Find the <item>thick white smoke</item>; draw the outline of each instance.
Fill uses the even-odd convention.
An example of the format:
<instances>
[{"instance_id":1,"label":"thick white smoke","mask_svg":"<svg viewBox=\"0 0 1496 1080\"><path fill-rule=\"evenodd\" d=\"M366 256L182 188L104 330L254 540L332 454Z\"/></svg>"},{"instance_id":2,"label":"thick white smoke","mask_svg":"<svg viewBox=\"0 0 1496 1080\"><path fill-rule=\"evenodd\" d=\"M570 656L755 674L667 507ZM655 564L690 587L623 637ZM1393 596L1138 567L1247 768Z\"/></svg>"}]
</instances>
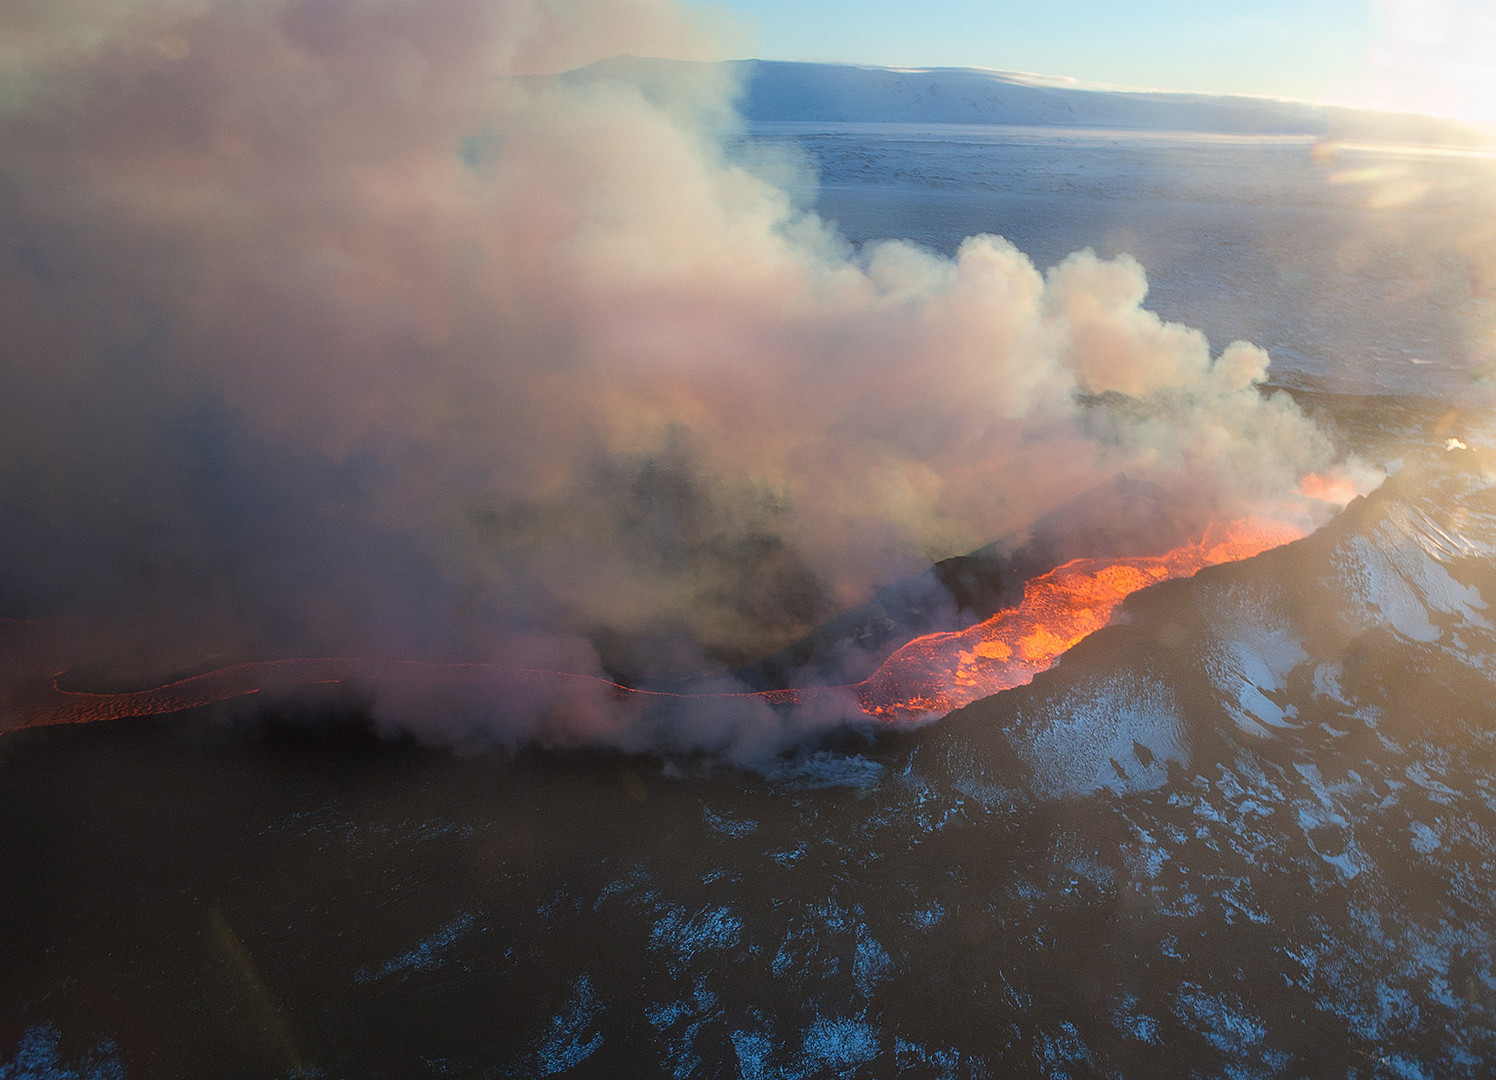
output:
<instances>
[{"instance_id":1,"label":"thick white smoke","mask_svg":"<svg viewBox=\"0 0 1496 1080\"><path fill-rule=\"evenodd\" d=\"M1232 515L1284 496L1331 448L1286 397L1259 393L1267 355L1242 342L1213 357L1203 335L1145 311L1142 268L1082 251L1045 274L999 237L971 237L953 260L897 240L856 251L728 147L733 89L719 66L661 68L647 87L620 74L551 77L617 53L709 59L712 36L689 12L649 0L184 0L156 3L22 1L0 9L0 354L5 390L0 396L0 612L105 614L152 626L162 656L214 648L504 661L507 650L573 670L668 677L739 663L777 648L888 580L1009 533L1119 471L1206 496ZM495 734L638 745L631 717L576 722L576 709L496 705ZM670 738L681 744L756 746L767 719L676 719Z\"/></svg>"}]
</instances>

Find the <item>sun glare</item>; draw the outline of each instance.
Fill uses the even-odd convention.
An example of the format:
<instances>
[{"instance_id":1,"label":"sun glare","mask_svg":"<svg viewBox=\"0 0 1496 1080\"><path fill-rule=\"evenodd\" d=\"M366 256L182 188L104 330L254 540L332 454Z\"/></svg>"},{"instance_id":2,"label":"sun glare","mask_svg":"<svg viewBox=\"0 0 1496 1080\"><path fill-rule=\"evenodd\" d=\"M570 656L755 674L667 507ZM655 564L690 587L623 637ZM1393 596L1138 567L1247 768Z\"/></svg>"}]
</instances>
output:
<instances>
[{"instance_id":1,"label":"sun glare","mask_svg":"<svg viewBox=\"0 0 1496 1080\"><path fill-rule=\"evenodd\" d=\"M1380 37L1368 52L1366 84L1357 97L1369 107L1428 114L1496 127L1496 6L1482 0L1380 0Z\"/></svg>"}]
</instances>

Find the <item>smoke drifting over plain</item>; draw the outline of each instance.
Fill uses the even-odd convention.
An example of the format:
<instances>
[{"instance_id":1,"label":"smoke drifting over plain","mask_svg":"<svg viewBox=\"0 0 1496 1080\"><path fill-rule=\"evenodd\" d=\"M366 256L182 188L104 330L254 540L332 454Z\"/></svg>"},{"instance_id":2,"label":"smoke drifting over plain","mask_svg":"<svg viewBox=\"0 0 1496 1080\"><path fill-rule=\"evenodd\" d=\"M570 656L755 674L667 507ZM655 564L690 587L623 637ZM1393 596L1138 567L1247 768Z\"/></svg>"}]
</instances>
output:
<instances>
[{"instance_id":1,"label":"smoke drifting over plain","mask_svg":"<svg viewBox=\"0 0 1496 1080\"><path fill-rule=\"evenodd\" d=\"M22 1L0 11L0 365L0 614L105 616L146 628L140 654L186 664L211 651L477 660L658 680L726 668L771 652L888 581L1023 528L1067 499L1125 471L1233 515L1278 505L1332 450L1287 397L1260 394L1267 354L1241 342L1213 357L1204 335L1146 312L1142 267L1081 252L1044 274L1001 238L971 237L953 260L897 240L856 250L771 182L786 162L742 150L721 68L682 68L678 83L644 88L622 76L548 77L615 54L713 58L712 29L664 2L300 0L134 4ZM748 749L784 733L766 709L673 716L647 732L596 692L584 703L511 693L482 711L492 737ZM452 728L412 696L384 714L439 739Z\"/></svg>"}]
</instances>

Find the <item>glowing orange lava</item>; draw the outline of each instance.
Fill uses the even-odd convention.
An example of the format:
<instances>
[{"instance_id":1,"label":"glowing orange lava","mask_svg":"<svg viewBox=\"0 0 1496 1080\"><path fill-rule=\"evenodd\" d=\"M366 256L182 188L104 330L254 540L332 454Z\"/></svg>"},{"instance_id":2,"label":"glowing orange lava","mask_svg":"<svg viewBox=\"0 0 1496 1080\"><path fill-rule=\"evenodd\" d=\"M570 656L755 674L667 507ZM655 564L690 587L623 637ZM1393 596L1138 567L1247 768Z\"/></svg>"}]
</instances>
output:
<instances>
[{"instance_id":1,"label":"glowing orange lava","mask_svg":"<svg viewBox=\"0 0 1496 1080\"><path fill-rule=\"evenodd\" d=\"M1254 518L1238 520L1225 527L1212 527L1199 542L1160 555L1107 560L1078 558L1028 582L1021 603L965 630L927 635L913 640L891 655L871 677L855 687L863 711L886 721L910 720L934 714L942 715L984 697L1031 682L1034 676L1052 666L1064 652L1109 622L1117 606L1131 593L1165 580L1191 575L1204 567L1248 558L1304 535L1300 528Z\"/></svg>"},{"instance_id":2,"label":"glowing orange lava","mask_svg":"<svg viewBox=\"0 0 1496 1080\"><path fill-rule=\"evenodd\" d=\"M0 678L0 729L168 714L268 691L283 691L310 685L351 682L374 687L398 685L408 690L480 687L500 694L525 686L594 688L618 699L671 698L754 698L773 705L804 704L851 693L865 714L889 723L940 716L981 698L1028 683L1079 641L1106 625L1127 595L1159 582L1193 574L1204 567L1244 559L1303 536L1303 530L1281 522L1250 518L1208 530L1202 540L1158 556L1074 560L1028 582L1021 603L967 629L918 637L896 651L865 681L846 687L791 689L753 693L692 695L639 690L590 676L489 664L449 664L352 658L307 658L237 664L144 690L119 693L94 693L62 689L58 681L65 668L54 667L49 678Z\"/></svg>"}]
</instances>

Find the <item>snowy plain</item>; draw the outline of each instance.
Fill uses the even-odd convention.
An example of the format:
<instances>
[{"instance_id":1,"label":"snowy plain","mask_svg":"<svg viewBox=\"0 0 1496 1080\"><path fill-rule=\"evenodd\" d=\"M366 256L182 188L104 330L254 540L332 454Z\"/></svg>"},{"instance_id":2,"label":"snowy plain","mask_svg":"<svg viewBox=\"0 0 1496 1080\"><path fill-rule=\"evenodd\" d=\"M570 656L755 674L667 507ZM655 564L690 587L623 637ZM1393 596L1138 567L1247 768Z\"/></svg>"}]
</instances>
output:
<instances>
[{"instance_id":1,"label":"snowy plain","mask_svg":"<svg viewBox=\"0 0 1496 1080\"><path fill-rule=\"evenodd\" d=\"M1162 99L1028 86L984 72L881 73L890 81L857 86L855 111L826 86L835 74L819 65L765 65L747 83L744 109L753 138L788 142L809 158L812 178L795 192L858 244L884 238L908 238L950 254L966 236L986 232L1006 237L1044 270L1081 248L1137 258L1151 282L1148 306L1163 316L1206 331L1216 349L1241 338L1269 349L1276 380L1348 393L1483 394L1496 353L1496 157L1492 145L1433 121L1319 110L1303 105L1230 99ZM1003 99L1023 95L1005 108L966 109L984 122L949 123L983 87Z\"/></svg>"}]
</instances>

